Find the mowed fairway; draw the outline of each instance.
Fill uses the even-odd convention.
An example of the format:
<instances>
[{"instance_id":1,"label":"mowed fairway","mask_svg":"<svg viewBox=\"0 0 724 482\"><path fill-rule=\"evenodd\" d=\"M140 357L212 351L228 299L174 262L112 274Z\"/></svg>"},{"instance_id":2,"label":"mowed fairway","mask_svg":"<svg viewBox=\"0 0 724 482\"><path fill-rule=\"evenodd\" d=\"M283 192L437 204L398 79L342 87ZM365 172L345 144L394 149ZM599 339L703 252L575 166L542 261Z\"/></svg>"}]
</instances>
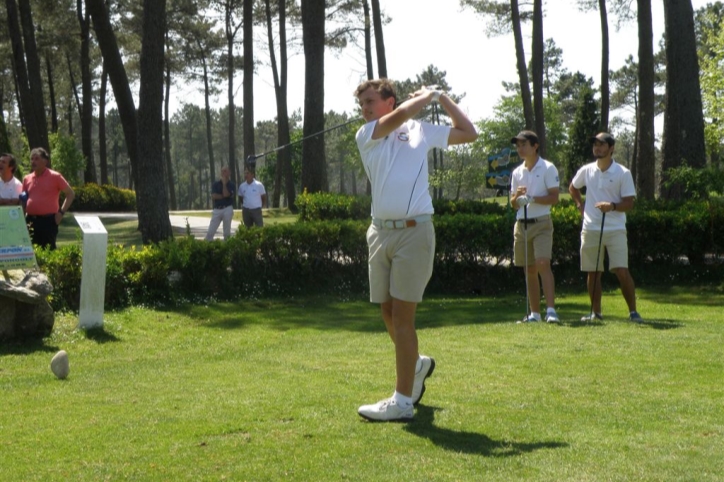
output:
<instances>
[{"instance_id":1,"label":"mowed fairway","mask_svg":"<svg viewBox=\"0 0 724 482\"><path fill-rule=\"evenodd\" d=\"M41 344L0 346L0 478L4 481L194 480L399 481L563 481L724 481L724 296L721 289L639 290L639 310L648 322L640 326L625 321L625 306L618 291L604 293L604 322L587 326L575 321L589 309L585 295L560 294L558 305L562 325L512 323L526 311L521 296L497 298L429 298L419 307L418 322L421 351L436 358L437 367L411 424L373 424L360 419L356 407L391 395L394 385L393 349L375 307L363 299L345 300L323 297L252 301L161 309L135 308L107 314L103 331L75 331L76 316L58 316L54 334ZM62 348L70 354L71 373L67 381L56 380L48 368L52 355Z\"/></svg>"}]
</instances>

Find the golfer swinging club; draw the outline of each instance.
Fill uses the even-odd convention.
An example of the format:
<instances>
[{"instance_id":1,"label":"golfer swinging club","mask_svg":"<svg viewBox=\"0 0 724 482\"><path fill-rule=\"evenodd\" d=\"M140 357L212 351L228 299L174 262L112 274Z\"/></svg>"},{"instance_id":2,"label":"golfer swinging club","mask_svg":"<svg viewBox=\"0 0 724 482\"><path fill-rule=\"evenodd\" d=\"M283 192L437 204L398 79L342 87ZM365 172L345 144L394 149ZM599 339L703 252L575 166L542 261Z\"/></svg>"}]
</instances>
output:
<instances>
[{"instance_id":1,"label":"golfer swinging club","mask_svg":"<svg viewBox=\"0 0 724 482\"><path fill-rule=\"evenodd\" d=\"M518 323L541 322L540 305L541 282L547 305L546 321L550 323L558 323L559 319L555 309L555 287L554 278L551 268L553 225L550 214L552 205L559 201L559 175L555 165L541 157L538 152L539 140L536 132L524 130L510 140L515 145L519 156L524 162L513 171L511 178L511 204L518 208L517 219L514 230L514 264L523 268L526 282L526 316Z\"/></svg>"},{"instance_id":2,"label":"golfer swinging club","mask_svg":"<svg viewBox=\"0 0 724 482\"><path fill-rule=\"evenodd\" d=\"M452 99L439 90L424 87L410 95L410 99L395 109L396 99L394 84L386 79L364 81L355 91L366 124L357 131L356 139L364 167L372 187L372 223L368 229L370 301L381 305L381 314L395 349L396 371L396 387L392 396L374 404L358 407L359 416L372 421L411 421L414 416L413 406L419 402L425 391L425 379L432 374L436 364L432 358L419 355L415 321L416 307L432 274L435 246L435 234L432 221L433 208L428 183L428 151L433 148L445 148L449 145L471 142L478 138L474 126ZM452 120L452 126L434 125L411 119L432 102L439 102Z\"/></svg>"},{"instance_id":3,"label":"golfer swinging club","mask_svg":"<svg viewBox=\"0 0 724 482\"><path fill-rule=\"evenodd\" d=\"M570 183L569 192L583 216L580 253L581 263L581 270L587 272L587 286L591 302L591 313L580 321L589 322L603 319L601 304L601 277L603 269L603 261L598 267L593 264L598 261L599 249L605 249L609 258L609 270L615 273L619 281L623 296L628 306L630 320L639 323L644 322L636 309L635 285L628 269L628 251L625 213L633 208L635 195L635 188L631 172L612 158L615 144L615 138L610 133L602 132L590 139L592 145L595 161L580 168ZM585 205L579 190L587 186Z\"/></svg>"}]
</instances>

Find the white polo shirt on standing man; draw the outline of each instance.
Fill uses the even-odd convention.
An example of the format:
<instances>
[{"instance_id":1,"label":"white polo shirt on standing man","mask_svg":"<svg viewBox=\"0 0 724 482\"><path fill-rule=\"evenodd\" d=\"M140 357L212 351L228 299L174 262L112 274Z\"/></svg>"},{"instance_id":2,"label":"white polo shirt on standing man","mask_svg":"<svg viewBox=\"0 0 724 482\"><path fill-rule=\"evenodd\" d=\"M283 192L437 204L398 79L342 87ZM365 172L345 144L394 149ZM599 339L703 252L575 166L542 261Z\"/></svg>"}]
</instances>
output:
<instances>
[{"instance_id":1,"label":"white polo shirt on standing man","mask_svg":"<svg viewBox=\"0 0 724 482\"><path fill-rule=\"evenodd\" d=\"M240 184L238 191L238 195L243 198L243 202L242 207L248 209L258 209L263 207L262 196L266 194L265 188L262 183L255 179L250 183L245 181Z\"/></svg>"},{"instance_id":2,"label":"white polo shirt on standing man","mask_svg":"<svg viewBox=\"0 0 724 482\"><path fill-rule=\"evenodd\" d=\"M526 187L526 194L533 198L547 196L551 188L559 188L560 183L557 169L554 164L538 156L536 163L531 170L527 169L524 162L514 170L511 177L511 193L515 193L518 187L522 186ZM533 219L551 214L551 204L540 204L533 202L527 206L527 213L528 219ZM525 214L523 209L519 209L517 213L517 219L523 219Z\"/></svg>"},{"instance_id":3,"label":"white polo shirt on standing man","mask_svg":"<svg viewBox=\"0 0 724 482\"><path fill-rule=\"evenodd\" d=\"M13 199L18 199L20 194L22 191L22 184L17 178L13 176L10 180L6 182L0 179L0 199L4 199L8 200Z\"/></svg>"},{"instance_id":4,"label":"white polo shirt on standing man","mask_svg":"<svg viewBox=\"0 0 724 482\"><path fill-rule=\"evenodd\" d=\"M384 220L400 220L434 212L429 190L427 157L429 150L436 148L447 149L451 126L426 124L413 120L409 120L384 138L372 140L372 135L377 121L369 122L359 129L356 138L364 166L372 187L372 218ZM418 172L413 182L411 182L410 170Z\"/></svg>"}]
</instances>

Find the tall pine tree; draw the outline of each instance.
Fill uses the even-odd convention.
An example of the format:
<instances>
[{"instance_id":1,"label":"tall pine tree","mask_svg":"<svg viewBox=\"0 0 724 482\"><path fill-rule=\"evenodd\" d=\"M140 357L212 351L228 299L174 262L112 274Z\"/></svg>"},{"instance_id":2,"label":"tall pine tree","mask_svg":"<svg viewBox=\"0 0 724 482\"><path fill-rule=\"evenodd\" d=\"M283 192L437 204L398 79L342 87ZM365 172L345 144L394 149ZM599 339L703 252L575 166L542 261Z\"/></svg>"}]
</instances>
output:
<instances>
[{"instance_id":1,"label":"tall pine tree","mask_svg":"<svg viewBox=\"0 0 724 482\"><path fill-rule=\"evenodd\" d=\"M568 133L568 142L564 152L564 179L567 184L573 177L579 168L586 163L592 161L592 150L590 141L590 137L596 134L600 127L600 117L598 111L598 105L594 95L593 89L589 87L584 87L581 91L574 118Z\"/></svg>"}]
</instances>

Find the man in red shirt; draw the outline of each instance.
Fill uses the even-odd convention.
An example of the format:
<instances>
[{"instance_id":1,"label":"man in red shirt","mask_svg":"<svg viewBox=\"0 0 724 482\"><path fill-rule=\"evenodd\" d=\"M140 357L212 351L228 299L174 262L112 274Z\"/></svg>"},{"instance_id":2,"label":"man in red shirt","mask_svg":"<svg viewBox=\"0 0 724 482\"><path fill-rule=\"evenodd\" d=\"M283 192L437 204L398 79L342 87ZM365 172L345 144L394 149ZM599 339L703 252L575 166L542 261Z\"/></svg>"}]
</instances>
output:
<instances>
[{"instance_id":1,"label":"man in red shirt","mask_svg":"<svg viewBox=\"0 0 724 482\"><path fill-rule=\"evenodd\" d=\"M52 250L56 248L56 240L58 232L58 226L62 220L64 215L71 205L74 198L74 191L60 173L50 169L51 162L48 153L42 148L36 148L31 151L31 168L33 172L25 176L23 183L23 191L27 194L26 213L26 218L33 243L41 247L48 247ZM59 196L62 191L66 195L62 205L59 209Z\"/></svg>"}]
</instances>

